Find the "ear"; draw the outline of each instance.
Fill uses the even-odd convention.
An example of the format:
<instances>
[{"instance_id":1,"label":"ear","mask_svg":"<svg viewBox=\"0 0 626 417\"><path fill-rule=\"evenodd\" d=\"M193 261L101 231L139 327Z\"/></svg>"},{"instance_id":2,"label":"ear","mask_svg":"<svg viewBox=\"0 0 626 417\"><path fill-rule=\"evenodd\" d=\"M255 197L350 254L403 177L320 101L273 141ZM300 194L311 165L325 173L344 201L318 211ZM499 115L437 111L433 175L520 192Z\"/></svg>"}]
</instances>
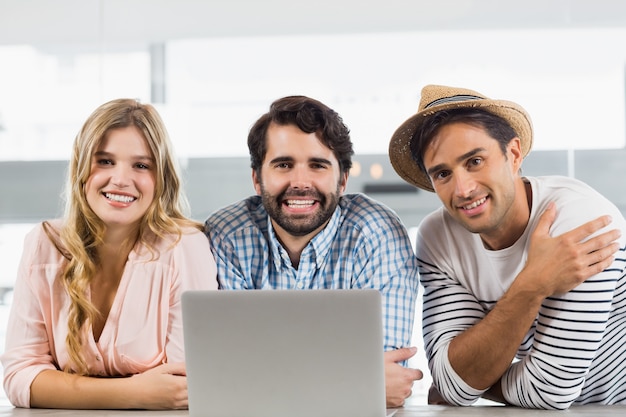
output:
<instances>
[{"instance_id":1,"label":"ear","mask_svg":"<svg viewBox=\"0 0 626 417\"><path fill-rule=\"evenodd\" d=\"M257 174L256 170L253 169L252 172L252 177L253 185L257 195L261 195L262 194L261 189L261 185L259 176Z\"/></svg>"},{"instance_id":2,"label":"ear","mask_svg":"<svg viewBox=\"0 0 626 417\"><path fill-rule=\"evenodd\" d=\"M339 186L340 184L339 190L339 194L341 195L345 192L347 185L348 178L349 176L349 172L344 172L340 174L340 179Z\"/></svg>"},{"instance_id":3,"label":"ear","mask_svg":"<svg viewBox=\"0 0 626 417\"><path fill-rule=\"evenodd\" d=\"M510 158L512 165L514 169L514 172L518 172L522 165L523 159L523 155L521 147L521 141L517 136L508 143L507 148L507 157Z\"/></svg>"}]
</instances>

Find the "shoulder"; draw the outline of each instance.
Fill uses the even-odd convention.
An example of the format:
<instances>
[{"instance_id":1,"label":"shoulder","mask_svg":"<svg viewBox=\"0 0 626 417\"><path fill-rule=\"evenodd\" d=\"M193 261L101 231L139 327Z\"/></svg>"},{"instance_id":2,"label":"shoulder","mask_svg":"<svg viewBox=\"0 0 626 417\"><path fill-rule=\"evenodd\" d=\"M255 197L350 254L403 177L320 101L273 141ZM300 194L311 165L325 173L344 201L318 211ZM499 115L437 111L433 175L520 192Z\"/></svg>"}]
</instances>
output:
<instances>
[{"instance_id":1,"label":"shoulder","mask_svg":"<svg viewBox=\"0 0 626 417\"><path fill-rule=\"evenodd\" d=\"M611 215L615 221L624 223L623 216L616 205L592 187L582 181L574 178L559 176L545 176L543 177L528 177L533 189L533 214L537 216L542 213L550 202L555 202L557 209L557 222L566 220L566 227L572 227L602 215ZM574 223L569 225L567 219L572 219Z\"/></svg>"},{"instance_id":2,"label":"shoulder","mask_svg":"<svg viewBox=\"0 0 626 417\"><path fill-rule=\"evenodd\" d=\"M533 230L542 214L551 202L555 203L557 212L556 217L550 229L552 235L557 236L567 232L601 216L610 215L613 221L606 227L598 231L594 235L613 229L618 229L622 231L622 235L619 241L622 246L626 243L626 220L617 206L590 186L579 180L566 177L551 176L529 178L533 188L533 202L530 223Z\"/></svg>"},{"instance_id":3,"label":"shoulder","mask_svg":"<svg viewBox=\"0 0 626 417\"><path fill-rule=\"evenodd\" d=\"M457 232L457 230L466 230L463 226L450 215L446 208L442 205L425 216L419 224L419 228L423 230L427 229L432 230L449 229Z\"/></svg>"},{"instance_id":4,"label":"shoulder","mask_svg":"<svg viewBox=\"0 0 626 417\"><path fill-rule=\"evenodd\" d=\"M340 205L342 219L339 227L343 233L358 234L365 238L374 242L383 240L408 238L408 232L398 216L393 210L384 204L365 195L361 194L347 194L341 197Z\"/></svg>"},{"instance_id":5,"label":"shoulder","mask_svg":"<svg viewBox=\"0 0 626 417\"><path fill-rule=\"evenodd\" d=\"M157 235L152 232L146 232L129 257L134 262L151 262L157 260L160 264L195 259L195 262L202 262L209 257L211 251L209 241L206 235L200 230L191 226L185 226L180 228L180 233L174 232L161 235Z\"/></svg>"},{"instance_id":6,"label":"shoulder","mask_svg":"<svg viewBox=\"0 0 626 417\"><path fill-rule=\"evenodd\" d=\"M381 221L384 223L389 222L392 224L400 223L400 219L394 211L383 203L369 197L363 194L358 193L354 194L346 194L342 196L339 204L345 221L356 224L369 224L374 225Z\"/></svg>"},{"instance_id":7,"label":"shoulder","mask_svg":"<svg viewBox=\"0 0 626 417\"><path fill-rule=\"evenodd\" d=\"M463 227L460 223L450 216L445 207L441 206L424 217L417 229L416 249L420 252L428 248L431 250L440 250L447 252L450 241L454 241L456 246L463 241L462 245L469 246L473 245L473 241L474 234Z\"/></svg>"},{"instance_id":8,"label":"shoulder","mask_svg":"<svg viewBox=\"0 0 626 417\"><path fill-rule=\"evenodd\" d=\"M560 195L574 197L584 195L594 195L601 196L598 192L589 185L578 179L570 177L555 175L550 176L526 177L534 187L541 191L548 191L552 193L557 193Z\"/></svg>"},{"instance_id":9,"label":"shoulder","mask_svg":"<svg viewBox=\"0 0 626 417\"><path fill-rule=\"evenodd\" d=\"M200 230L194 227L186 226L181 229L181 233L179 243L180 246L185 246L192 245L194 246L199 245L204 246L208 246L208 240L206 235Z\"/></svg>"},{"instance_id":10,"label":"shoulder","mask_svg":"<svg viewBox=\"0 0 626 417\"><path fill-rule=\"evenodd\" d=\"M556 201L570 202L578 200L582 200L590 202L596 202L602 205L606 204L610 204L609 200L589 185L582 181L575 178L560 176L543 176L541 177L526 177L531 184L533 189L533 193L537 195L540 200L547 199L552 199Z\"/></svg>"},{"instance_id":11,"label":"shoulder","mask_svg":"<svg viewBox=\"0 0 626 417\"><path fill-rule=\"evenodd\" d=\"M144 236L143 241L147 247L152 247L159 251L167 251L171 249L178 250L184 249L187 247L208 246L208 240L205 234L199 229L192 226L186 225L180 227L179 233L175 232L167 233L159 236L148 230Z\"/></svg>"},{"instance_id":12,"label":"shoulder","mask_svg":"<svg viewBox=\"0 0 626 417\"><path fill-rule=\"evenodd\" d=\"M24 282L45 294L64 268L67 263L67 259L63 254L59 236L62 226L62 222L54 220L44 222L38 224L26 234L23 242L17 279Z\"/></svg>"},{"instance_id":13,"label":"shoulder","mask_svg":"<svg viewBox=\"0 0 626 417\"><path fill-rule=\"evenodd\" d=\"M261 197L255 195L222 208L212 213L207 219L205 223L205 232L211 240L222 238L235 234L243 233L251 230L263 232L267 229L267 213L262 203Z\"/></svg>"},{"instance_id":14,"label":"shoulder","mask_svg":"<svg viewBox=\"0 0 626 417\"><path fill-rule=\"evenodd\" d=\"M60 251L60 232L64 224L60 218L43 222L36 225L25 235L24 242L23 257L31 256L34 262L35 259L45 262L61 259L62 255Z\"/></svg>"}]
</instances>

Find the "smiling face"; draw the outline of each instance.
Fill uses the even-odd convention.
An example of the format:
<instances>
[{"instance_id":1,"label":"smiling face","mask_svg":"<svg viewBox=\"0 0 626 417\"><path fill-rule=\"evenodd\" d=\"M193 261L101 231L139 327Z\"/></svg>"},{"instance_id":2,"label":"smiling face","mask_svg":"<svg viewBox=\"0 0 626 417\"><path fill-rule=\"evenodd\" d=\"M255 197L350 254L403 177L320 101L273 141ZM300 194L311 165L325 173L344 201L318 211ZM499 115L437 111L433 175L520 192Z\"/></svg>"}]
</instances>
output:
<instances>
[{"instance_id":1,"label":"smiling face","mask_svg":"<svg viewBox=\"0 0 626 417\"><path fill-rule=\"evenodd\" d=\"M283 242L294 236L311 238L325 226L332 215L345 188L348 175L340 172L339 164L332 150L323 145L314 133L306 133L293 125L280 125L273 123L268 127L266 138L267 142L267 150L259 175L253 170L253 180L256 192L262 196L263 203L271 219L277 234Z\"/></svg>"},{"instance_id":2,"label":"smiling face","mask_svg":"<svg viewBox=\"0 0 626 417\"><path fill-rule=\"evenodd\" d=\"M136 228L153 201L155 194L155 184L154 161L145 139L135 126L109 130L92 156L90 174L85 186L86 199L90 207L94 212L105 224L108 230L119 227L132 229Z\"/></svg>"},{"instance_id":3,"label":"smiling face","mask_svg":"<svg viewBox=\"0 0 626 417\"><path fill-rule=\"evenodd\" d=\"M472 233L479 233L486 244L494 250L511 245L523 231L528 221L529 211L524 184L518 173L523 159L518 138L511 139L504 155L497 141L488 135L482 128L469 124L457 122L442 126L424 151L424 164L437 194L450 214L454 218Z\"/></svg>"}]
</instances>

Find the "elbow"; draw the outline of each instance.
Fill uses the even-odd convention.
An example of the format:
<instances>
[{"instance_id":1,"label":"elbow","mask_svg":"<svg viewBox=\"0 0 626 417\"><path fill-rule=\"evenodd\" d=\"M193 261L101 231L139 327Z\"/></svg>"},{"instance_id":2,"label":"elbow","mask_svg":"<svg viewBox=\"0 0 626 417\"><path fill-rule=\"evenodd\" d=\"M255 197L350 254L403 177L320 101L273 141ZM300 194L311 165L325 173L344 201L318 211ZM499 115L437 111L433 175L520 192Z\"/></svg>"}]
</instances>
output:
<instances>
[{"instance_id":1,"label":"elbow","mask_svg":"<svg viewBox=\"0 0 626 417\"><path fill-rule=\"evenodd\" d=\"M461 381L446 377L442 375L440 379L433 375L433 385L429 391L428 400L429 404L443 404L463 407L473 405L480 397L481 399L482 392L474 389L465 384Z\"/></svg>"},{"instance_id":2,"label":"elbow","mask_svg":"<svg viewBox=\"0 0 626 417\"><path fill-rule=\"evenodd\" d=\"M580 398L585 382L586 372L582 369L576 369L570 366L559 366L537 357L528 356L523 360L512 365L502 378L501 388L506 402L523 408L543 410L566 410Z\"/></svg>"},{"instance_id":3,"label":"elbow","mask_svg":"<svg viewBox=\"0 0 626 417\"><path fill-rule=\"evenodd\" d=\"M562 393L544 393L544 395L539 397L539 400L536 407L531 407L534 408L548 410L555 410L560 411L567 410L574 402L577 397L578 399L579 393L570 393L564 392Z\"/></svg>"},{"instance_id":4,"label":"elbow","mask_svg":"<svg viewBox=\"0 0 626 417\"><path fill-rule=\"evenodd\" d=\"M19 408L30 408L30 387L27 389L17 389L5 378L4 384L4 388L7 398L12 405Z\"/></svg>"},{"instance_id":5,"label":"elbow","mask_svg":"<svg viewBox=\"0 0 626 417\"><path fill-rule=\"evenodd\" d=\"M560 411L567 410L576 400L580 395L580 389L564 389L563 387L549 386L540 387L534 385L529 387L521 392L514 393L510 392L505 397L506 402L510 404L529 409L548 410L555 410Z\"/></svg>"}]
</instances>

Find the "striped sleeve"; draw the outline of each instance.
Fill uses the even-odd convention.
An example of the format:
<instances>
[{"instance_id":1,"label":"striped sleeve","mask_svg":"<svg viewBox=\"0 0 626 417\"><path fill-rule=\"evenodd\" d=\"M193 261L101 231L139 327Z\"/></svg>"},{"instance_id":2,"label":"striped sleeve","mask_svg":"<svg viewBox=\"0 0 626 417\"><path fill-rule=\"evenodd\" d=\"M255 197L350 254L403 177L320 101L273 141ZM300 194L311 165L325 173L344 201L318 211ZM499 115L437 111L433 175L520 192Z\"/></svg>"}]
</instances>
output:
<instances>
[{"instance_id":1,"label":"striped sleeve","mask_svg":"<svg viewBox=\"0 0 626 417\"><path fill-rule=\"evenodd\" d=\"M626 350L622 348L625 333L626 309L625 293L626 289L626 248L622 248L611 266L571 291L558 297L551 297L545 300L539 313L533 339L528 354L511 366L502 379L503 394L508 402L526 408L555 409L565 409L574 403L598 403L609 404L625 400Z\"/></svg>"},{"instance_id":2,"label":"striped sleeve","mask_svg":"<svg viewBox=\"0 0 626 417\"><path fill-rule=\"evenodd\" d=\"M611 266L568 293L546 299L540 310L535 324L518 350L518 358L503 376L501 381L504 398L511 404L526 408L563 410L574 404L613 404L626 402L626 350L622 347L626 336L626 247L622 247ZM423 333L425 349L433 379L440 393L449 403L457 405L471 405L485 393L468 385L455 373L447 358L447 349L452 339L482 319L496 302L481 303L466 289L436 266L420 259L420 277L425 290L423 308Z\"/></svg>"},{"instance_id":3,"label":"striped sleeve","mask_svg":"<svg viewBox=\"0 0 626 417\"><path fill-rule=\"evenodd\" d=\"M486 315L487 311L470 292L456 281L447 275L435 265L426 262L420 258L419 263L420 280L424 287L422 321L425 354L428 359L430 371L435 385L444 399L450 404L464 406L470 405L480 398L485 391L472 388L458 376L448 361L448 347L452 339L478 322Z\"/></svg>"}]
</instances>

